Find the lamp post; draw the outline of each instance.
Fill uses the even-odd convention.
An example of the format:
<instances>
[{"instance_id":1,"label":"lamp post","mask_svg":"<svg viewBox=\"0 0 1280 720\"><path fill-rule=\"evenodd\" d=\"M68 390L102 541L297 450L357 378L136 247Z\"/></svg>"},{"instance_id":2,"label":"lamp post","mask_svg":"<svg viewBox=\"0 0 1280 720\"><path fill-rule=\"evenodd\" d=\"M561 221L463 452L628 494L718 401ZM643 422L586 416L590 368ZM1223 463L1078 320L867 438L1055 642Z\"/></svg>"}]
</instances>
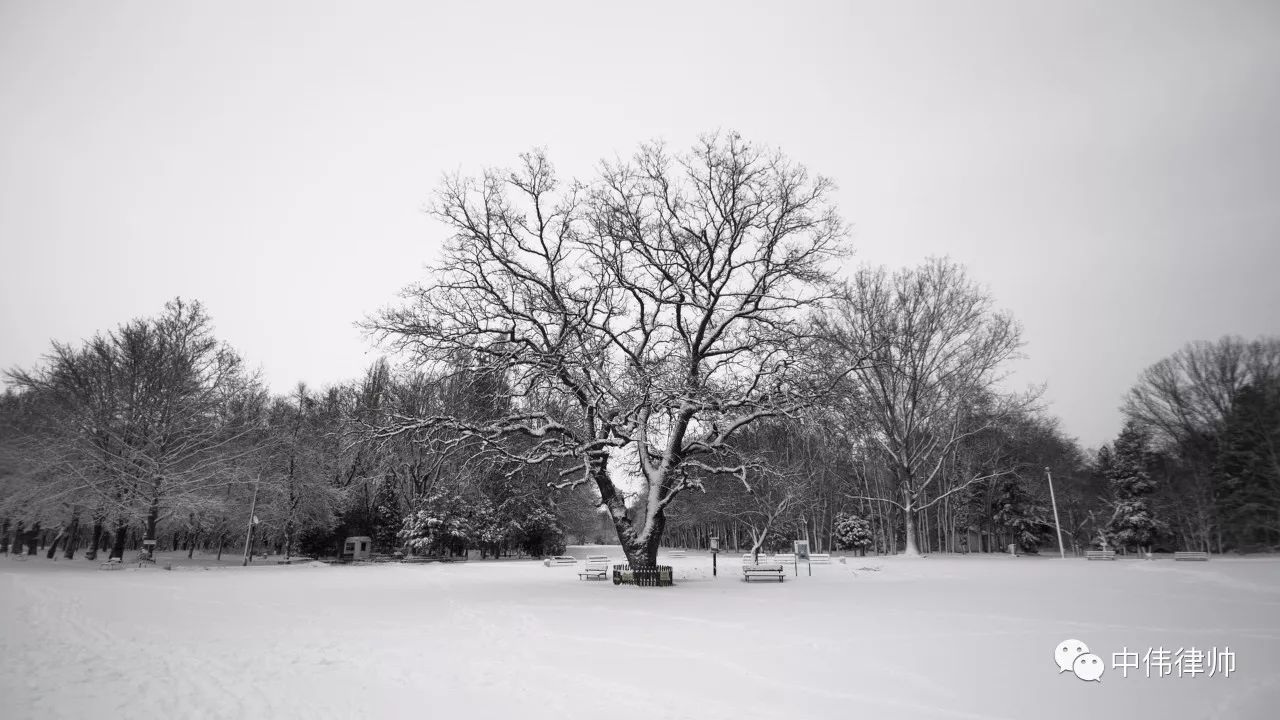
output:
<instances>
[{"instance_id":1,"label":"lamp post","mask_svg":"<svg viewBox=\"0 0 1280 720\"><path fill-rule=\"evenodd\" d=\"M713 577L717 577L717 559L719 548L719 539L716 535L711 535L710 540L710 551L712 555L713 563Z\"/></svg>"},{"instance_id":2,"label":"lamp post","mask_svg":"<svg viewBox=\"0 0 1280 720\"><path fill-rule=\"evenodd\" d=\"M1051 497L1055 521L1055 525L1060 552L1060 557L1065 559L1065 549L1063 545L1058 511L1056 503L1056 499L1053 488L1050 468L1046 466L1045 470Z\"/></svg>"},{"instance_id":3,"label":"lamp post","mask_svg":"<svg viewBox=\"0 0 1280 720\"><path fill-rule=\"evenodd\" d=\"M255 483L251 504L249 521L246 536L242 566L247 566L250 561L250 553L254 527L257 522L256 515L256 503L260 481L260 472Z\"/></svg>"}]
</instances>

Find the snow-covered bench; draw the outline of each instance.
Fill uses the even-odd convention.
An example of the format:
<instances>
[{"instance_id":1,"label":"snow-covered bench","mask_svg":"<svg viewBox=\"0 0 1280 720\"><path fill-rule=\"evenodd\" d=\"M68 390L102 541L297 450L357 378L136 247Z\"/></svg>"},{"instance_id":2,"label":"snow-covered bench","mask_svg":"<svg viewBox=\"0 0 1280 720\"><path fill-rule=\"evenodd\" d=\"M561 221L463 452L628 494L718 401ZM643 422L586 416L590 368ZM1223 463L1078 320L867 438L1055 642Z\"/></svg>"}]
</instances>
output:
<instances>
[{"instance_id":1,"label":"snow-covered bench","mask_svg":"<svg viewBox=\"0 0 1280 720\"><path fill-rule=\"evenodd\" d=\"M687 555L687 550L672 550L668 552L668 556L672 558L685 558Z\"/></svg>"},{"instance_id":2,"label":"snow-covered bench","mask_svg":"<svg viewBox=\"0 0 1280 720\"><path fill-rule=\"evenodd\" d=\"M122 558L117 557L113 557L100 564L100 570L118 570L123 569L123 565Z\"/></svg>"},{"instance_id":3,"label":"snow-covered bench","mask_svg":"<svg viewBox=\"0 0 1280 720\"><path fill-rule=\"evenodd\" d=\"M744 581L749 582L753 579L775 579L781 582L785 580L784 567L780 564L775 563L773 564L745 565L743 568Z\"/></svg>"},{"instance_id":4,"label":"snow-covered bench","mask_svg":"<svg viewBox=\"0 0 1280 720\"><path fill-rule=\"evenodd\" d=\"M829 554L810 554L810 562L814 564L830 564L831 558Z\"/></svg>"},{"instance_id":5,"label":"snow-covered bench","mask_svg":"<svg viewBox=\"0 0 1280 720\"><path fill-rule=\"evenodd\" d=\"M585 567L578 574L580 580L604 580L608 578L609 568L609 562L607 557L601 556L588 557Z\"/></svg>"},{"instance_id":6,"label":"snow-covered bench","mask_svg":"<svg viewBox=\"0 0 1280 720\"><path fill-rule=\"evenodd\" d=\"M1086 558L1089 560L1115 560L1116 552L1111 550L1086 550Z\"/></svg>"},{"instance_id":7,"label":"snow-covered bench","mask_svg":"<svg viewBox=\"0 0 1280 720\"><path fill-rule=\"evenodd\" d=\"M771 558L771 562L789 565L795 565L796 561L796 556L793 554L777 554Z\"/></svg>"},{"instance_id":8,"label":"snow-covered bench","mask_svg":"<svg viewBox=\"0 0 1280 720\"><path fill-rule=\"evenodd\" d=\"M1209 553L1201 551L1178 551L1174 553L1174 561L1209 561Z\"/></svg>"},{"instance_id":9,"label":"snow-covered bench","mask_svg":"<svg viewBox=\"0 0 1280 720\"><path fill-rule=\"evenodd\" d=\"M555 556L544 560L544 565L548 567L555 565L574 565L578 562L576 558L569 556Z\"/></svg>"}]
</instances>

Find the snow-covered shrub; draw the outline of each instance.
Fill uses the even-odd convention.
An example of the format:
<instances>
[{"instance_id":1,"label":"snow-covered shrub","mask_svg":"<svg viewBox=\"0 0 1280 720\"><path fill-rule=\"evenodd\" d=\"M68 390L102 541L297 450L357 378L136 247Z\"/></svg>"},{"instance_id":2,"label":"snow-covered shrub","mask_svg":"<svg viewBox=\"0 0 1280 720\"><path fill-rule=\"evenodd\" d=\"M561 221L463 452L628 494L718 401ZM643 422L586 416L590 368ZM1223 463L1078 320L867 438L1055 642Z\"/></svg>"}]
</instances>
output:
<instances>
[{"instance_id":1,"label":"snow-covered shrub","mask_svg":"<svg viewBox=\"0 0 1280 720\"><path fill-rule=\"evenodd\" d=\"M446 550L460 553L465 551L469 545L477 540L479 521L476 504L456 493L438 492L421 499L414 510L405 517L399 536L414 552L421 554L436 554Z\"/></svg>"},{"instance_id":2,"label":"snow-covered shrub","mask_svg":"<svg viewBox=\"0 0 1280 720\"><path fill-rule=\"evenodd\" d=\"M874 538L870 522L866 519L854 514L842 514L837 517L834 526L834 541L837 548L843 550L864 550L873 544Z\"/></svg>"}]
</instances>

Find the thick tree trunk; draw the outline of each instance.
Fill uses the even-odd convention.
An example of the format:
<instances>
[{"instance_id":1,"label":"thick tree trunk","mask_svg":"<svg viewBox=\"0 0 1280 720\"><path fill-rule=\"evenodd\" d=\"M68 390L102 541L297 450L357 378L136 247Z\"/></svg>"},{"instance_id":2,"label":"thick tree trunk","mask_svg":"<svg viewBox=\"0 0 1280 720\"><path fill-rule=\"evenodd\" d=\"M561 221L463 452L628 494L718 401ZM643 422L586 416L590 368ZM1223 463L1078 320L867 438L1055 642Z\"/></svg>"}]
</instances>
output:
<instances>
[{"instance_id":1,"label":"thick tree trunk","mask_svg":"<svg viewBox=\"0 0 1280 720\"><path fill-rule=\"evenodd\" d=\"M41 531L39 522L36 522L28 533L26 543L28 556L36 556L38 551L38 546Z\"/></svg>"},{"instance_id":2,"label":"thick tree trunk","mask_svg":"<svg viewBox=\"0 0 1280 720\"><path fill-rule=\"evenodd\" d=\"M114 542L109 553L108 559L114 558L118 558L123 561L125 546L128 536L129 527L126 523L120 522L117 526L115 533Z\"/></svg>"},{"instance_id":3,"label":"thick tree trunk","mask_svg":"<svg viewBox=\"0 0 1280 720\"><path fill-rule=\"evenodd\" d=\"M632 567L652 567L656 564L657 550L662 538L662 531L666 521L663 514L659 512L645 542L641 541L625 504L625 499L612 482L608 475L608 457L595 457L590 461L592 477L601 493L602 503L607 510L612 521L624 554Z\"/></svg>"},{"instance_id":4,"label":"thick tree trunk","mask_svg":"<svg viewBox=\"0 0 1280 720\"><path fill-rule=\"evenodd\" d=\"M909 557L920 557L921 555L917 543L915 521L915 510L910 499L907 499L904 505L905 543L904 556Z\"/></svg>"},{"instance_id":5,"label":"thick tree trunk","mask_svg":"<svg viewBox=\"0 0 1280 720\"><path fill-rule=\"evenodd\" d=\"M73 512L70 524L67 533L67 538L65 542L64 559L69 560L74 559L74 555L79 543L80 533L80 512L78 509Z\"/></svg>"},{"instance_id":6,"label":"thick tree trunk","mask_svg":"<svg viewBox=\"0 0 1280 720\"><path fill-rule=\"evenodd\" d=\"M15 532L13 541L12 554L17 555L21 555L23 551L23 547L26 537L24 529L26 524L22 521L18 521L15 526Z\"/></svg>"},{"instance_id":7,"label":"thick tree trunk","mask_svg":"<svg viewBox=\"0 0 1280 720\"><path fill-rule=\"evenodd\" d=\"M8 554L9 550L9 534L10 522L8 518L5 518L0 526L0 554Z\"/></svg>"},{"instance_id":8,"label":"thick tree trunk","mask_svg":"<svg viewBox=\"0 0 1280 720\"><path fill-rule=\"evenodd\" d=\"M92 532L92 538L89 549L86 553L86 559L91 561L95 560L103 542L103 527L102 518L95 516Z\"/></svg>"},{"instance_id":9,"label":"thick tree trunk","mask_svg":"<svg viewBox=\"0 0 1280 720\"><path fill-rule=\"evenodd\" d=\"M60 542L66 537L66 529L61 527L60 528L51 543L49 544L46 555L46 559L54 559Z\"/></svg>"}]
</instances>

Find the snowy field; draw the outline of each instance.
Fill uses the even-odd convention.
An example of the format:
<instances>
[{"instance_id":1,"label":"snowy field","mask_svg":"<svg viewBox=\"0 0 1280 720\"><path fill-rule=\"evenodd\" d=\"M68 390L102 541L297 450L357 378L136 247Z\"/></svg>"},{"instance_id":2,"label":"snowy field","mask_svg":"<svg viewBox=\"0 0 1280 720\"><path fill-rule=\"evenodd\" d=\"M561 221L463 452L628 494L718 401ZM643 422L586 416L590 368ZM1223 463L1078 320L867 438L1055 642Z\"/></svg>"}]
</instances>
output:
<instances>
[{"instance_id":1,"label":"snowy field","mask_svg":"<svg viewBox=\"0 0 1280 720\"><path fill-rule=\"evenodd\" d=\"M851 558L775 584L744 584L736 558L725 558L713 580L708 556L678 559L676 588L640 588L577 580L574 568L513 561L442 565L274 566L99 571L89 562L0 559L0 717L9 718L611 718L977 718L1102 720L1109 718L1274 718L1280 703L1280 558L1216 559L1208 563L1003 557ZM1231 676L1159 677L1111 669L1113 652L1230 646L1236 662ZM1053 649L1067 637L1083 641L1108 664L1100 684L1057 673Z\"/></svg>"}]
</instances>

